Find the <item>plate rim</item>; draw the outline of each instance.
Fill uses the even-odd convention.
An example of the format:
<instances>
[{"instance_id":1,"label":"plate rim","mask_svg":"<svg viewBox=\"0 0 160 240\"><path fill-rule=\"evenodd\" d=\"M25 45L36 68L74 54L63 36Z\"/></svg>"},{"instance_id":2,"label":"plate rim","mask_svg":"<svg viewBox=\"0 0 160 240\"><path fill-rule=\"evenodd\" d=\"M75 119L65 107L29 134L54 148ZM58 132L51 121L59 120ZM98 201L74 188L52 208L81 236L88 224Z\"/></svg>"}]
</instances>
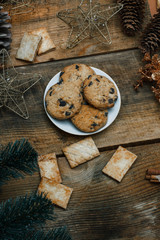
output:
<instances>
[{"instance_id":1,"label":"plate rim","mask_svg":"<svg viewBox=\"0 0 160 240\"><path fill-rule=\"evenodd\" d=\"M97 75L101 75L106 77L111 81L113 82L117 90L118 100L119 101L116 101L115 105L119 103L118 109L114 118L109 124L110 125L107 125L108 121L107 122L104 126L96 131L92 132L84 132L80 130L72 123L70 119L62 120L55 119L51 117L47 111L45 103L45 97L47 93L47 92L51 86L56 84L58 82L61 71L60 71L52 77L46 86L43 97L43 101L44 109L48 117L53 124L62 131L63 131L70 134L80 136L87 136L99 133L100 132L101 132L107 128L114 122L118 115L120 111L121 105L121 96L120 91L115 81L106 73L100 69L90 66L95 72ZM67 129L63 129L57 124L55 123L58 121L70 121L70 122L76 130L77 132L76 133L65 130ZM96 71L100 71L101 73L102 74L97 74ZM54 84L51 82L54 81L57 77L57 82L56 80Z\"/></svg>"}]
</instances>

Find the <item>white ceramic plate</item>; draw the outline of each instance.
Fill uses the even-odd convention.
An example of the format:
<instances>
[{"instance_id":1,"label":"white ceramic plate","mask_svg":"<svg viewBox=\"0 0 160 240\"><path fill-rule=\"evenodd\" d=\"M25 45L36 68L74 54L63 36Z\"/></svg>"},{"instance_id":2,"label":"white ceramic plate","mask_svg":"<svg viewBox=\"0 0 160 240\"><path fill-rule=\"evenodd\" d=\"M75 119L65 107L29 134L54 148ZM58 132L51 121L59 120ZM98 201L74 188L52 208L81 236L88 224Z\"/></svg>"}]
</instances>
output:
<instances>
[{"instance_id":1,"label":"white ceramic plate","mask_svg":"<svg viewBox=\"0 0 160 240\"><path fill-rule=\"evenodd\" d=\"M111 123L116 119L116 118L119 112L121 104L121 99L120 92L116 84L110 76L104 72L96 68L92 67L91 67L95 72L98 75L104 76L108 78L109 80L113 82L117 90L118 99L117 100L113 108L109 109L108 110L108 120L105 126L94 132L89 133L83 132L77 129L72 123L70 119L64 120L58 120L51 117L48 113L45 106L45 97L50 87L55 84L59 81L59 78L60 72L55 75L50 81L46 87L44 94L44 107L47 115L54 125L55 125L62 130L66 132L71 134L78 135L82 136L95 134L102 131L112 124Z\"/></svg>"}]
</instances>

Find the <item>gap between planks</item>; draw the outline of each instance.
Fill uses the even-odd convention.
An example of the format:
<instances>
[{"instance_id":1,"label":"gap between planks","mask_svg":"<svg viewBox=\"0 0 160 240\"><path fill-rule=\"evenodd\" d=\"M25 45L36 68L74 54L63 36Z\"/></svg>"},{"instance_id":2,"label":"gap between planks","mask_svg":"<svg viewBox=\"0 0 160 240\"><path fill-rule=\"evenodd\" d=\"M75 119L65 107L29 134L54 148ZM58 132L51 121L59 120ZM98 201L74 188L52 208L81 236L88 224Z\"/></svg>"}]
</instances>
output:
<instances>
[{"instance_id":1,"label":"gap between planks","mask_svg":"<svg viewBox=\"0 0 160 240\"><path fill-rule=\"evenodd\" d=\"M63 59L59 59L55 60L53 59L49 61L36 63L29 63L28 65L24 64L25 65L13 66L17 69L20 68L18 69L22 68L38 66L48 64L55 62L59 62L64 61L62 62L69 61L75 60L75 61L83 58L84 59L91 57L101 56L115 54L113 53L117 54L115 53L121 53L129 51L135 51L139 50L140 54L141 53L140 49L137 47L132 47L134 48L123 49L119 50L111 51L107 53L106 52L102 53L92 54L88 56L82 56L74 57ZM142 53L142 57L143 59L143 55Z\"/></svg>"},{"instance_id":2,"label":"gap between planks","mask_svg":"<svg viewBox=\"0 0 160 240\"><path fill-rule=\"evenodd\" d=\"M122 146L126 148L131 147L136 147L140 146L151 145L155 144L160 143L160 138L156 139L148 140L136 142L124 143L112 146L102 147L103 148L98 148L99 152L102 153L106 151L116 150L119 146ZM56 154L56 155L58 158L65 157L65 155L63 154Z\"/></svg>"}]
</instances>

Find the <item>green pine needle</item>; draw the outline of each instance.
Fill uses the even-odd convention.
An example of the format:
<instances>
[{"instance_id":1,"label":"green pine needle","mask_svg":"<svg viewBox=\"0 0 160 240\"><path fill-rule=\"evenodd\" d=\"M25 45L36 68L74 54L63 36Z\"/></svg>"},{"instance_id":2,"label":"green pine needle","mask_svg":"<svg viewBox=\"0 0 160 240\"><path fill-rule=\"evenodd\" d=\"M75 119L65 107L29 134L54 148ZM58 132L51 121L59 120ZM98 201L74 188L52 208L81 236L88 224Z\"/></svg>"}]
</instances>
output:
<instances>
[{"instance_id":1,"label":"green pine needle","mask_svg":"<svg viewBox=\"0 0 160 240\"><path fill-rule=\"evenodd\" d=\"M69 234L66 229L66 227L63 227L59 228L54 229L56 230L51 230L46 233L42 232L44 231L39 231L35 232L30 235L25 236L23 239L28 240L71 240L71 238ZM19 240L18 238L17 240Z\"/></svg>"},{"instance_id":2,"label":"green pine needle","mask_svg":"<svg viewBox=\"0 0 160 240\"><path fill-rule=\"evenodd\" d=\"M15 200L9 199L5 202L0 204L0 238L3 239L20 239L18 238L24 239L23 236L29 231L34 231L36 225L38 226L43 223L47 220L53 220L54 207L51 201L46 198L46 196L34 193L28 196L22 197L17 197Z\"/></svg>"},{"instance_id":3,"label":"green pine needle","mask_svg":"<svg viewBox=\"0 0 160 240\"><path fill-rule=\"evenodd\" d=\"M37 160L38 156L37 152L36 152L28 141L24 139L19 140L15 141L15 143L8 143L8 145L0 150L0 185L4 184L4 182L10 180L11 177L15 178L19 178L24 176L24 173L32 174L34 171L38 170Z\"/></svg>"},{"instance_id":4,"label":"green pine needle","mask_svg":"<svg viewBox=\"0 0 160 240\"><path fill-rule=\"evenodd\" d=\"M54 220L54 208L52 202L43 194L38 195L36 192L30 195L23 197L18 197L14 200L11 198L5 202L0 204L0 239L3 240L42 240L72 240L65 227L64 227L49 231L45 233L41 230L35 232L35 228L43 224L47 220ZM0 149L0 185L12 177L16 178L23 177L23 173L27 173L31 174L38 169L37 161L38 155L27 140L23 139L19 141L17 140L14 144L10 143L4 148Z\"/></svg>"},{"instance_id":5,"label":"green pine needle","mask_svg":"<svg viewBox=\"0 0 160 240\"><path fill-rule=\"evenodd\" d=\"M53 231L54 236L52 240L71 240L71 237L68 232L67 232L65 227L61 227L63 228L58 228ZM48 238L45 239L47 240ZM51 240L51 238L49 239L50 240Z\"/></svg>"}]
</instances>

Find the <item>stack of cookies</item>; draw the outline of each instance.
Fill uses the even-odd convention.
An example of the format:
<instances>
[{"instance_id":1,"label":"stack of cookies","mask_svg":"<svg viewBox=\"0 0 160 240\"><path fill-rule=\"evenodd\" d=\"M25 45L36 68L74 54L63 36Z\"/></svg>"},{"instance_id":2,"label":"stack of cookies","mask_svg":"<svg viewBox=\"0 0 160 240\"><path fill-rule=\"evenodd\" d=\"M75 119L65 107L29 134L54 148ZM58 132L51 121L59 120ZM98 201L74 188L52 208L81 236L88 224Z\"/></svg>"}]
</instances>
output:
<instances>
[{"instance_id":1,"label":"stack of cookies","mask_svg":"<svg viewBox=\"0 0 160 240\"><path fill-rule=\"evenodd\" d=\"M103 127L107 123L108 115L108 110L106 109L113 107L117 98L117 91L115 85L110 80L103 76L97 75L92 68L87 65L83 64L73 64L68 66L67 66L61 71L58 83L50 87L46 95L45 100L46 107L47 111L53 118L61 120L70 119L75 126L80 130L84 132L93 132Z\"/></svg>"}]
</instances>

